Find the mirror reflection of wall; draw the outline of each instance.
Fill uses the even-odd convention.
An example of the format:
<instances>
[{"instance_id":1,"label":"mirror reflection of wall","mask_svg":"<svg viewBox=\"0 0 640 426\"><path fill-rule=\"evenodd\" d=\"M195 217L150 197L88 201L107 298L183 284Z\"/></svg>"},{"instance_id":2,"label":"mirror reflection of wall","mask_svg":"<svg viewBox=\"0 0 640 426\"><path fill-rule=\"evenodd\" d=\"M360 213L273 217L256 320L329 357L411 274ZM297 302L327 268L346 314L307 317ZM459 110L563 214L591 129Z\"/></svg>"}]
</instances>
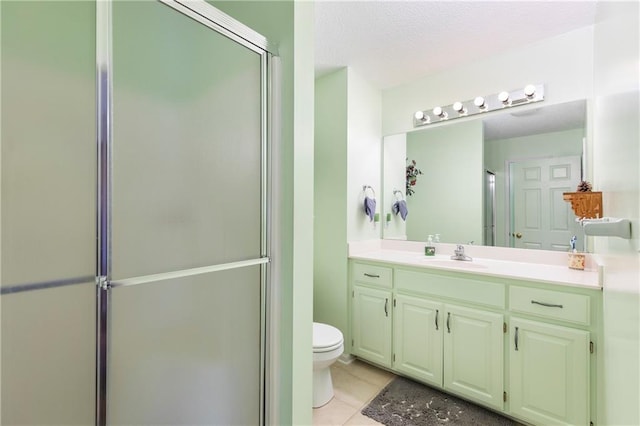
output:
<instances>
[{"instance_id":1,"label":"mirror reflection of wall","mask_svg":"<svg viewBox=\"0 0 640 426\"><path fill-rule=\"evenodd\" d=\"M569 204L562 200L562 192L574 191L582 175L581 166L585 133L586 106L584 100L569 103L495 114L477 119L445 124L385 138L384 159L384 200L383 211L390 212L393 201L391 188L404 187L406 160L415 160L422 172L411 196L406 196L409 213L405 223L396 214L384 231L384 238L389 238L425 241L429 234L441 233L441 241L451 243L469 243L493 245L485 232L487 209L485 175L488 170L495 176L495 245L507 247L536 248L551 250L566 250L570 236L576 234L582 245L584 236L574 217ZM509 177L510 171L519 170L528 184L532 180L539 183L514 194L515 181ZM518 206L512 205L511 200L517 201ZM520 213L513 213L517 206ZM538 228L545 229L541 235Z\"/></svg>"},{"instance_id":2,"label":"mirror reflection of wall","mask_svg":"<svg viewBox=\"0 0 640 426\"><path fill-rule=\"evenodd\" d=\"M482 122L477 119L450 126L441 126L425 131L415 132L407 134L407 159L416 161L423 174L414 188L415 193L407 199L407 206L412 215L407 222L407 233L408 239L426 240L429 234L440 234L441 241L466 244L472 241L479 243L482 239L482 212L483 164Z\"/></svg>"}]
</instances>

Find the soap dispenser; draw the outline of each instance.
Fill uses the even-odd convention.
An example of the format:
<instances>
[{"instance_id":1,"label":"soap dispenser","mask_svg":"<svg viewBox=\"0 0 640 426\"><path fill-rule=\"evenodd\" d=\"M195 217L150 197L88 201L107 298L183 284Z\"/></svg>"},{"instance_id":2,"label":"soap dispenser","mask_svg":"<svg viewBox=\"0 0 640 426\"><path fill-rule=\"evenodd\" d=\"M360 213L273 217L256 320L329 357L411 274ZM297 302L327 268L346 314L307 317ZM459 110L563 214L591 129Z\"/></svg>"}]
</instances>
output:
<instances>
[{"instance_id":1,"label":"soap dispenser","mask_svg":"<svg viewBox=\"0 0 640 426\"><path fill-rule=\"evenodd\" d=\"M433 235L429 235L425 247L425 255L428 256L434 256L435 254L435 247L433 244Z\"/></svg>"}]
</instances>

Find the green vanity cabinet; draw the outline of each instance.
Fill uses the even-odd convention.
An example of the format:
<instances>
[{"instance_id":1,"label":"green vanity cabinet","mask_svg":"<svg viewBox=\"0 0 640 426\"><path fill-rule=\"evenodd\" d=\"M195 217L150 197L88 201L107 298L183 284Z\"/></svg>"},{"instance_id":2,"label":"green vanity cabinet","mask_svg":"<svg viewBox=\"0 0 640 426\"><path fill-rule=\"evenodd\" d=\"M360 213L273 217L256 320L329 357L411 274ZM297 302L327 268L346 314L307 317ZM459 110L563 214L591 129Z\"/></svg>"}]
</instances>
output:
<instances>
[{"instance_id":1,"label":"green vanity cabinet","mask_svg":"<svg viewBox=\"0 0 640 426\"><path fill-rule=\"evenodd\" d=\"M444 338L444 388L461 395L483 403L491 407L502 411L504 390L503 377L504 366L503 359L503 314L452 305L445 305L446 312Z\"/></svg>"},{"instance_id":2,"label":"green vanity cabinet","mask_svg":"<svg viewBox=\"0 0 640 426\"><path fill-rule=\"evenodd\" d=\"M499 409L503 407L503 317L499 314L398 294L394 301L394 323L393 344L394 358L393 369L412 377L470 398Z\"/></svg>"},{"instance_id":3,"label":"green vanity cabinet","mask_svg":"<svg viewBox=\"0 0 640 426\"><path fill-rule=\"evenodd\" d=\"M394 368L415 378L500 410L503 408L504 376L504 329L505 286L472 275L407 268L394 268L394 288L396 300L403 300L394 311L394 352L396 356ZM405 317L408 309L422 313L424 317L419 324L411 324ZM410 341L417 338L429 353L420 353L418 344ZM398 336L402 327L408 327L410 331ZM409 359L423 361L418 367L417 362L407 365ZM415 349L409 358L406 347ZM432 351L440 351L437 359ZM417 322L420 316L416 313L414 318ZM411 301L410 308L404 300ZM441 364L433 367L435 360ZM438 330L434 329L438 318ZM438 377L432 374L438 372Z\"/></svg>"},{"instance_id":4,"label":"green vanity cabinet","mask_svg":"<svg viewBox=\"0 0 640 426\"><path fill-rule=\"evenodd\" d=\"M416 297L399 294L394 298L394 328L393 332L394 364L394 370L436 386L443 386L443 329L444 304Z\"/></svg>"},{"instance_id":5,"label":"green vanity cabinet","mask_svg":"<svg viewBox=\"0 0 640 426\"><path fill-rule=\"evenodd\" d=\"M553 425L589 425L589 332L580 330L512 317L511 321L512 339L510 346L510 412L536 424Z\"/></svg>"},{"instance_id":6,"label":"green vanity cabinet","mask_svg":"<svg viewBox=\"0 0 640 426\"><path fill-rule=\"evenodd\" d=\"M391 368L392 363L391 336L392 330L392 273L390 268L361 264L354 264L351 269L352 277L352 353L365 359L385 367Z\"/></svg>"},{"instance_id":7,"label":"green vanity cabinet","mask_svg":"<svg viewBox=\"0 0 640 426\"><path fill-rule=\"evenodd\" d=\"M469 272L446 271L380 262L371 263L351 260L350 267L352 354L398 373L499 411L533 425L598 425L597 375L600 367L594 349L601 335L602 294L599 288L586 288L483 275Z\"/></svg>"},{"instance_id":8,"label":"green vanity cabinet","mask_svg":"<svg viewBox=\"0 0 640 426\"><path fill-rule=\"evenodd\" d=\"M509 298L509 307L513 314L510 323L509 364L510 385L510 412L535 424L554 425L589 425L591 420L590 405L590 370L591 342L592 296L588 295L526 287L511 286ZM533 319L523 319L519 315L530 315Z\"/></svg>"}]
</instances>

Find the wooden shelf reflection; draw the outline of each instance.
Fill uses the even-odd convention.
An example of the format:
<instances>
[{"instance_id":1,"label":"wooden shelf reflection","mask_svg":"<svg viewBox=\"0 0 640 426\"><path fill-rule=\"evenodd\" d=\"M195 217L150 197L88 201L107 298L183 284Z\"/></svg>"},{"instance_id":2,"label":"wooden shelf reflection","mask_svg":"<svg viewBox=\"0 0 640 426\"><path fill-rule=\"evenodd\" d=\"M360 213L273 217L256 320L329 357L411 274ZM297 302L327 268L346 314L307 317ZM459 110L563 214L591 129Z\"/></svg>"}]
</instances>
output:
<instances>
[{"instance_id":1,"label":"wooden shelf reflection","mask_svg":"<svg viewBox=\"0 0 640 426\"><path fill-rule=\"evenodd\" d=\"M602 192L567 192L562 194L564 200L571 203L571 206L575 214L579 218L586 218L590 219L603 217Z\"/></svg>"}]
</instances>

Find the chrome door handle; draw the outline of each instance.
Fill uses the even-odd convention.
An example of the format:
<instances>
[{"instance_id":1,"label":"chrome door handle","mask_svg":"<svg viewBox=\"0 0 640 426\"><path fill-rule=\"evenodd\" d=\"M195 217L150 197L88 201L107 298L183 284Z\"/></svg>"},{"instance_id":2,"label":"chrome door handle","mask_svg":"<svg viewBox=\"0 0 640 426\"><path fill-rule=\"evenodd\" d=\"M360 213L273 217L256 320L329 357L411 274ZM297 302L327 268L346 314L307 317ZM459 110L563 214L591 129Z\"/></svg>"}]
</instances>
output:
<instances>
[{"instance_id":1,"label":"chrome door handle","mask_svg":"<svg viewBox=\"0 0 640 426\"><path fill-rule=\"evenodd\" d=\"M515 347L515 351L518 351L518 331L519 331L518 327L515 327L515 335L514 339Z\"/></svg>"},{"instance_id":2,"label":"chrome door handle","mask_svg":"<svg viewBox=\"0 0 640 426\"><path fill-rule=\"evenodd\" d=\"M439 328L438 322L439 310L436 310L435 319L435 329L438 330Z\"/></svg>"},{"instance_id":3,"label":"chrome door handle","mask_svg":"<svg viewBox=\"0 0 640 426\"><path fill-rule=\"evenodd\" d=\"M450 329L450 317L451 315L449 311L447 315L447 320L446 324L447 328L447 332L449 333L451 332Z\"/></svg>"},{"instance_id":4,"label":"chrome door handle","mask_svg":"<svg viewBox=\"0 0 640 426\"><path fill-rule=\"evenodd\" d=\"M385 316L388 317L388 298L385 299L385 304L384 308L385 312Z\"/></svg>"}]
</instances>

